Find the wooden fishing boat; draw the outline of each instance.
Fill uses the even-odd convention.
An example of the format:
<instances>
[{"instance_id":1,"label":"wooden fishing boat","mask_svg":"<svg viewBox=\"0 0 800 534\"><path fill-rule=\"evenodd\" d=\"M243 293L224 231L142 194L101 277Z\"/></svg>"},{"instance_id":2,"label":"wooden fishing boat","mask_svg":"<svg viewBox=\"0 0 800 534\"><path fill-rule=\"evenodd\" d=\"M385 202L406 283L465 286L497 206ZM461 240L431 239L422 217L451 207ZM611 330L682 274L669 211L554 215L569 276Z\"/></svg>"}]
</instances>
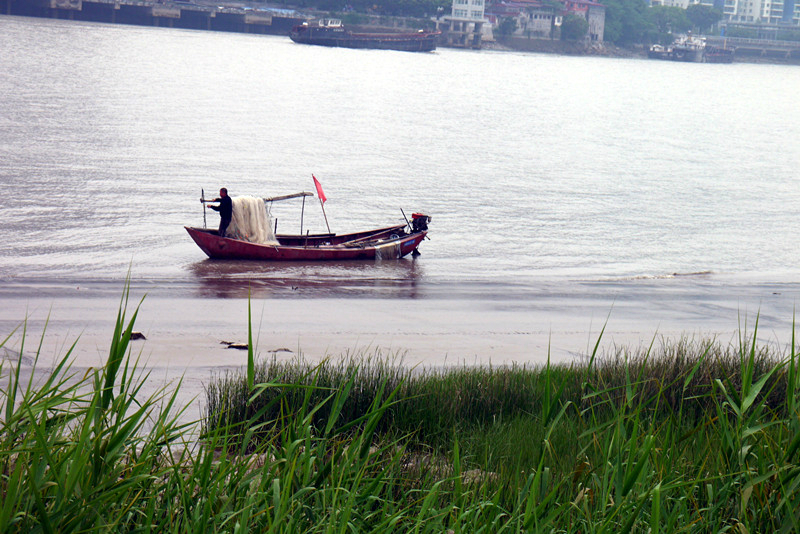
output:
<instances>
[{"instance_id":1,"label":"wooden fishing boat","mask_svg":"<svg viewBox=\"0 0 800 534\"><path fill-rule=\"evenodd\" d=\"M272 245L248 242L227 237L220 237L217 230L192 227L184 227L194 241L211 259L236 259L270 261L315 261L392 259L401 258L415 251L427 234L427 223L430 217L420 214L413 214L411 228L404 224L349 234L277 235L278 245Z\"/></svg>"},{"instance_id":2,"label":"wooden fishing boat","mask_svg":"<svg viewBox=\"0 0 800 534\"><path fill-rule=\"evenodd\" d=\"M302 233L302 223L306 197L314 197L313 193L303 192L261 199L247 198L253 207L262 201L266 204L298 198L303 198L303 211L301 215L301 235L271 235L264 240L240 238L239 234L221 236L216 229L184 227L195 242L211 259L223 259L271 261L323 261L397 259L412 253L418 253L417 248L427 235L430 217L421 213L414 213L410 222L407 218L406 223L377 229L346 234L329 233L312 235ZM314 177L323 213L325 197L320 184ZM200 201L204 207L204 226L206 204L218 200L207 200L202 189ZM256 216L269 218L269 209Z\"/></svg>"}]
</instances>

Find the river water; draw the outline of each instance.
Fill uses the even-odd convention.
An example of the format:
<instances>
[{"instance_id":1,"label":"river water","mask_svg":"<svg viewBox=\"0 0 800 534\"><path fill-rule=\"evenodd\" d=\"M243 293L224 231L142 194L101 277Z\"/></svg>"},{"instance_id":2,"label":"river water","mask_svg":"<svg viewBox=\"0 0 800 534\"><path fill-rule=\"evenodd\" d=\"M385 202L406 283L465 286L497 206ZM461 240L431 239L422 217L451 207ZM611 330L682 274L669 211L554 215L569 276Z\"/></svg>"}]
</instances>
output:
<instances>
[{"instance_id":1,"label":"river water","mask_svg":"<svg viewBox=\"0 0 800 534\"><path fill-rule=\"evenodd\" d=\"M152 293L185 297L243 297L249 292L272 298L456 299L515 302L524 309L629 309L633 318L649 313L655 326L666 317L682 317L699 329L714 316L760 311L786 327L800 293L797 238L800 227L800 107L797 101L800 69L792 66L740 63L723 65L444 49L429 54L336 49L298 45L283 37L122 26L0 16L0 225L0 283L6 296L84 285L119 288L129 269L135 285ZM377 263L269 265L206 260L182 226L202 226L201 187L209 196L225 185L232 195L269 196L313 190L312 173L320 180L328 198L325 209L332 231L344 232L390 224L417 210L432 215L430 239L422 244L420 258ZM275 206L279 233L299 232L300 201ZM317 203L306 204L304 229L325 231L325 221ZM208 226L217 225L217 213L208 211Z\"/></svg>"}]
</instances>

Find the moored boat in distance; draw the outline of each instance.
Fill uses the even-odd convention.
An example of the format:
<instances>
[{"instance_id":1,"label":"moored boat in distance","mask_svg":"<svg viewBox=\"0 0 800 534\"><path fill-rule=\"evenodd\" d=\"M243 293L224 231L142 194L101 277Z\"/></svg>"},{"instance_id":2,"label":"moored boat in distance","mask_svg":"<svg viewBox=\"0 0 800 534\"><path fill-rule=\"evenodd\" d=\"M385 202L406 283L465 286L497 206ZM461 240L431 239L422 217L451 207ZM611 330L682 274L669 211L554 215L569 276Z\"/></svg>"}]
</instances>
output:
<instances>
[{"instance_id":1,"label":"moored boat in distance","mask_svg":"<svg viewBox=\"0 0 800 534\"><path fill-rule=\"evenodd\" d=\"M705 38L694 36L690 34L676 38L669 46L657 44L652 45L648 51L648 57L652 59L658 59L689 62L728 63L733 63L735 49L726 46L720 47L707 45Z\"/></svg>"},{"instance_id":2,"label":"moored boat in distance","mask_svg":"<svg viewBox=\"0 0 800 534\"><path fill-rule=\"evenodd\" d=\"M648 53L648 57L652 59L671 59L672 49L659 44L655 44L650 47Z\"/></svg>"},{"instance_id":3,"label":"moored boat in distance","mask_svg":"<svg viewBox=\"0 0 800 534\"><path fill-rule=\"evenodd\" d=\"M426 52L435 50L441 32L421 30L414 32L395 32L391 31L377 32L357 32L346 29L338 19L321 19L315 24L306 22L293 28L290 33L290 38L296 43L335 47L367 49L378 49L419 52Z\"/></svg>"},{"instance_id":4,"label":"moored boat in distance","mask_svg":"<svg viewBox=\"0 0 800 534\"><path fill-rule=\"evenodd\" d=\"M671 46L672 50L673 59L677 61L696 62L703 62L706 43L705 39L694 36L690 34L679 38L674 41Z\"/></svg>"}]
</instances>

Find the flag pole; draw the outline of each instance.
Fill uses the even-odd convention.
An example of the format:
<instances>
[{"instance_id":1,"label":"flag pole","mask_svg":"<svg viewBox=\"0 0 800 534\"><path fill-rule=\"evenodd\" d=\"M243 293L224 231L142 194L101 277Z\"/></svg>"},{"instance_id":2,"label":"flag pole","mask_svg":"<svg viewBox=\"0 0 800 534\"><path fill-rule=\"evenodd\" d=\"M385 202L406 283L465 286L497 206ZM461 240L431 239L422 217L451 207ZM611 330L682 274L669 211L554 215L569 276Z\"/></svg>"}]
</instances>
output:
<instances>
[{"instance_id":1,"label":"flag pole","mask_svg":"<svg viewBox=\"0 0 800 534\"><path fill-rule=\"evenodd\" d=\"M312 173L312 178L314 182L316 190L317 190L318 196L329 234L332 234L328 223L327 216L324 209L324 203L327 199L322 189L321 185L314 175Z\"/></svg>"},{"instance_id":2,"label":"flag pole","mask_svg":"<svg viewBox=\"0 0 800 534\"><path fill-rule=\"evenodd\" d=\"M320 198L320 203L325 220L329 235L330 234L332 233L329 226L326 214L324 208L324 204L322 200Z\"/></svg>"}]
</instances>

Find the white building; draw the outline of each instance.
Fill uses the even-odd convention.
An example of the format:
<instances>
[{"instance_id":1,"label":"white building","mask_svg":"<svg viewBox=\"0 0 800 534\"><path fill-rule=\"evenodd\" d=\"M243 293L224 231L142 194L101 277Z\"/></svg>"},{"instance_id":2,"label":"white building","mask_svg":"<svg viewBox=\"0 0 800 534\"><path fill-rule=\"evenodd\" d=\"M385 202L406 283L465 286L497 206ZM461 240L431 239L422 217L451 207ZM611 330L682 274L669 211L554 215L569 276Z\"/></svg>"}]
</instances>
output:
<instances>
[{"instance_id":1,"label":"white building","mask_svg":"<svg viewBox=\"0 0 800 534\"><path fill-rule=\"evenodd\" d=\"M790 2L793 4L793 12L791 18L791 23L795 25L800 24L800 3L796 0L726 0L724 9L725 19L734 22L746 22L776 24L783 21L785 4ZM791 10L792 6L788 6Z\"/></svg>"},{"instance_id":2,"label":"white building","mask_svg":"<svg viewBox=\"0 0 800 534\"><path fill-rule=\"evenodd\" d=\"M482 40L482 32L485 21L485 0L453 0L450 16L445 16L438 25L442 33L443 44L449 46L471 48L480 48Z\"/></svg>"},{"instance_id":3,"label":"white building","mask_svg":"<svg viewBox=\"0 0 800 534\"><path fill-rule=\"evenodd\" d=\"M689 5L698 4L706 5L710 7L722 7L724 20L735 22L748 22L755 23L776 24L783 21L785 5L791 2L793 5L791 21L793 25L800 25L800 0L668 0L651 0L653 5L659 5L680 7L686 9Z\"/></svg>"},{"instance_id":4,"label":"white building","mask_svg":"<svg viewBox=\"0 0 800 534\"><path fill-rule=\"evenodd\" d=\"M453 0L451 15L451 18L456 19L461 19L473 22L484 22L485 3L484 0Z\"/></svg>"}]
</instances>

